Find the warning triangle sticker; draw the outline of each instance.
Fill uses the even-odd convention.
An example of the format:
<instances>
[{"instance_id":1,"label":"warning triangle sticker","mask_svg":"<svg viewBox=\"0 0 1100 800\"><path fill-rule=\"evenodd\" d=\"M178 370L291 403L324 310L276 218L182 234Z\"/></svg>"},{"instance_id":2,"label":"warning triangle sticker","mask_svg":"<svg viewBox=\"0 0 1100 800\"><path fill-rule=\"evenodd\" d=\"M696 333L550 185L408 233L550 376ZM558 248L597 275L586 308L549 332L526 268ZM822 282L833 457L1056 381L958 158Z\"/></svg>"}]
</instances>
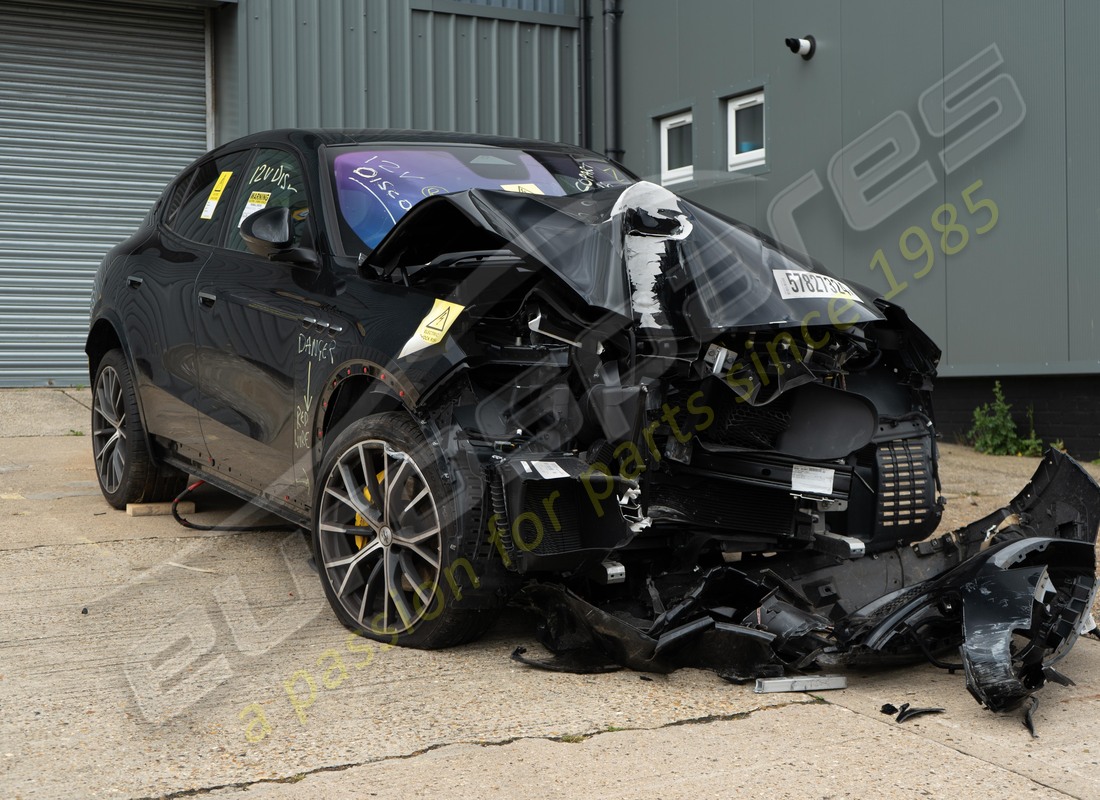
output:
<instances>
[{"instance_id":1,"label":"warning triangle sticker","mask_svg":"<svg viewBox=\"0 0 1100 800\"><path fill-rule=\"evenodd\" d=\"M425 327L442 332L446 330L448 326L447 322L451 309L447 308L442 313L428 323Z\"/></svg>"},{"instance_id":2,"label":"warning triangle sticker","mask_svg":"<svg viewBox=\"0 0 1100 800\"><path fill-rule=\"evenodd\" d=\"M431 309L421 320L415 331L398 354L398 359L407 356L442 342L450 328L464 309L463 305L436 298Z\"/></svg>"}]
</instances>

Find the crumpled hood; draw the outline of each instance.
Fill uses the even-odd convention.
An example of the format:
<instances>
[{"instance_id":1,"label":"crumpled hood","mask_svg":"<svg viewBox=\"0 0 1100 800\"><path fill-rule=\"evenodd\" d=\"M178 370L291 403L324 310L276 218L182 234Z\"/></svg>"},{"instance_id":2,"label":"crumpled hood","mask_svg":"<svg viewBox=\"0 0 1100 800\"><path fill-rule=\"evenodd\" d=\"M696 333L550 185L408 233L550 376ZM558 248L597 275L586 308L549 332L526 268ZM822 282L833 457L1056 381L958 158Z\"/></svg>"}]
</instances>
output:
<instances>
[{"instance_id":1,"label":"crumpled hood","mask_svg":"<svg viewBox=\"0 0 1100 800\"><path fill-rule=\"evenodd\" d=\"M633 185L561 197L476 189L423 201L398 224L371 255L386 260L388 243L403 239L402 230L416 223L433 204L448 203L458 208L473 222L501 236L512 248L540 262L566 282L588 304L633 319L643 328L691 336L704 343L731 329L782 328L819 325L848 325L884 319L874 304L875 293L853 283L832 278L819 264L786 249L760 232L695 205L654 184L642 181Z\"/></svg>"}]
</instances>

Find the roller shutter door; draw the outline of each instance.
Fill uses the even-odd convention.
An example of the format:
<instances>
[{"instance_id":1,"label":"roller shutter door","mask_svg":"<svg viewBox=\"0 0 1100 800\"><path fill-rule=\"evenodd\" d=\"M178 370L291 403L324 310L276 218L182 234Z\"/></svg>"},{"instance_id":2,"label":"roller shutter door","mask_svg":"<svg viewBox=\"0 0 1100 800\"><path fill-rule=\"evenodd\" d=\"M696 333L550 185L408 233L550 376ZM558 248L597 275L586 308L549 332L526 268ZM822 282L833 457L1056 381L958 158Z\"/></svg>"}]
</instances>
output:
<instances>
[{"instance_id":1,"label":"roller shutter door","mask_svg":"<svg viewBox=\"0 0 1100 800\"><path fill-rule=\"evenodd\" d=\"M207 144L205 23L203 10L185 5L79 0L5 0L0 35L0 260L0 386L69 385L89 382L83 344L86 333L92 277L105 251L132 233L169 179L205 149Z\"/></svg>"}]
</instances>

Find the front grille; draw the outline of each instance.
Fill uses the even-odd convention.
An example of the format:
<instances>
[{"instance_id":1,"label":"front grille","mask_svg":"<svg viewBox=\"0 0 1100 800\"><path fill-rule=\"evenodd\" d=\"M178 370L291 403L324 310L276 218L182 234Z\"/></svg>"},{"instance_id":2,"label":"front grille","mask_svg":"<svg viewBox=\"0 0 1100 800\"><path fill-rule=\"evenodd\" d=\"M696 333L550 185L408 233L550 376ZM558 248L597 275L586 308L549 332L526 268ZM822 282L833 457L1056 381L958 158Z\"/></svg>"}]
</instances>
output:
<instances>
[{"instance_id":1,"label":"front grille","mask_svg":"<svg viewBox=\"0 0 1100 800\"><path fill-rule=\"evenodd\" d=\"M879 482L877 509L877 524L879 529L888 528L921 526L930 521L935 505L935 494L929 441L927 437L894 440L878 445L877 455Z\"/></svg>"}]
</instances>

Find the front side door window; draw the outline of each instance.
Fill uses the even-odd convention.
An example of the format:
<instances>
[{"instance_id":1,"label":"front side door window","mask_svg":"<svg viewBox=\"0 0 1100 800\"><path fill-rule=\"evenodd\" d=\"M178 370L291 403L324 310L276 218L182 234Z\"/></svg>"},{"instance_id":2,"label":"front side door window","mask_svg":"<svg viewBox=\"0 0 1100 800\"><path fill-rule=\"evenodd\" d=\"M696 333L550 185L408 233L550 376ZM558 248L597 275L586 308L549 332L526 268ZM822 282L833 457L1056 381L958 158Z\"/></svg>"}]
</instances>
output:
<instances>
[{"instance_id":1,"label":"front side door window","mask_svg":"<svg viewBox=\"0 0 1100 800\"><path fill-rule=\"evenodd\" d=\"M239 192L234 199L230 223L226 233L226 248L244 252L247 248L240 234L240 226L248 216L265 208L282 207L290 209L295 231L294 245L302 244L303 237L309 237L309 203L299 160L293 153L273 148L263 148L256 151Z\"/></svg>"}]
</instances>

